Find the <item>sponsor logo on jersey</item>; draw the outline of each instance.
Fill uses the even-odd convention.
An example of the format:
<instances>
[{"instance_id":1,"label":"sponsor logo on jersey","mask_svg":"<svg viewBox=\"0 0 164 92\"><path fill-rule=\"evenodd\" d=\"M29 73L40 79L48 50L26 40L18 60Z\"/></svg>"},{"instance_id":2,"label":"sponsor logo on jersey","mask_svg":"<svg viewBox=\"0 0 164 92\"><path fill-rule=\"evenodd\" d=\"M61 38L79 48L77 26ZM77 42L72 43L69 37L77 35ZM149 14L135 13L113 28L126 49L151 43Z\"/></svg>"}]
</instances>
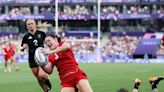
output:
<instances>
[{"instance_id":1,"label":"sponsor logo on jersey","mask_svg":"<svg viewBox=\"0 0 164 92\"><path fill-rule=\"evenodd\" d=\"M41 38L41 34L40 35L39 33L38 38Z\"/></svg>"},{"instance_id":2,"label":"sponsor logo on jersey","mask_svg":"<svg viewBox=\"0 0 164 92\"><path fill-rule=\"evenodd\" d=\"M28 39L32 39L31 35L30 37L29 35Z\"/></svg>"}]
</instances>

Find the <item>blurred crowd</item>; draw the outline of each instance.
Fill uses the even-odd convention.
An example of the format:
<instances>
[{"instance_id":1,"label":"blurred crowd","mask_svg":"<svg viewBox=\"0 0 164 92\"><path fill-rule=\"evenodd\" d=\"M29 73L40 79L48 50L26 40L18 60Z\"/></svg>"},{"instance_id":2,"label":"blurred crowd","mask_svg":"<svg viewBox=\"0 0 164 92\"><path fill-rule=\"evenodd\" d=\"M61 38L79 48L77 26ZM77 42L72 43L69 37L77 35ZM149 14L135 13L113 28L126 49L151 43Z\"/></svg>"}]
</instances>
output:
<instances>
[{"instance_id":1,"label":"blurred crowd","mask_svg":"<svg viewBox=\"0 0 164 92\"><path fill-rule=\"evenodd\" d=\"M47 13L48 14L54 14L55 12L55 8L51 6L49 7L43 7L39 8L39 14L43 14L42 15Z\"/></svg>"},{"instance_id":2,"label":"blurred crowd","mask_svg":"<svg viewBox=\"0 0 164 92\"><path fill-rule=\"evenodd\" d=\"M9 41L18 40L19 36L18 38L18 35L11 35L13 34L10 35L0 36L0 44L2 44Z\"/></svg>"},{"instance_id":3,"label":"blurred crowd","mask_svg":"<svg viewBox=\"0 0 164 92\"><path fill-rule=\"evenodd\" d=\"M69 37L65 37L64 39L68 41L68 43L69 41L71 45L74 53L77 54L93 54L94 53L95 54L96 53L97 43L96 39L92 37L82 37L78 38L80 37L71 36Z\"/></svg>"},{"instance_id":4,"label":"blurred crowd","mask_svg":"<svg viewBox=\"0 0 164 92\"><path fill-rule=\"evenodd\" d=\"M0 14L4 15L2 14L6 15L4 14L10 14L11 16L22 15L40 15L51 14L55 14L55 10L54 6L18 6L10 7L10 5L6 11L4 6L3 6L1 7L0 8Z\"/></svg>"},{"instance_id":5,"label":"blurred crowd","mask_svg":"<svg viewBox=\"0 0 164 92\"><path fill-rule=\"evenodd\" d=\"M159 13L157 14L161 13L164 13L164 7L162 7L162 6L157 8L156 6L156 8L152 6L146 6L148 5L140 6L133 5L121 6L117 7L119 6L114 6L110 5L112 6L106 6L102 8L102 13L105 14L111 14L109 13L116 14L123 14L121 13L126 14L148 14L153 13L151 14Z\"/></svg>"},{"instance_id":6,"label":"blurred crowd","mask_svg":"<svg viewBox=\"0 0 164 92\"><path fill-rule=\"evenodd\" d=\"M102 51L104 54L119 55L131 55L134 51L136 48L138 43L141 38L142 37L132 36L112 36L114 37L110 37L106 40L106 44L103 46Z\"/></svg>"},{"instance_id":7,"label":"blurred crowd","mask_svg":"<svg viewBox=\"0 0 164 92\"><path fill-rule=\"evenodd\" d=\"M74 7L69 6L65 6L64 5L63 10L60 11L60 15L64 14L68 14L72 15L77 14L90 14L90 12L88 11L91 11L84 6L77 5Z\"/></svg>"},{"instance_id":8,"label":"blurred crowd","mask_svg":"<svg viewBox=\"0 0 164 92\"><path fill-rule=\"evenodd\" d=\"M80 38L76 36L71 36L67 37L61 37L63 40L68 41L71 45L74 53L79 54L88 54L97 53L95 52L96 50L97 43L95 39L96 38L90 37L80 37ZM0 50L1 50L7 45L5 44L11 43L15 45L16 45L17 49L20 50L20 49L21 43L21 39L22 41L21 37L12 35L8 35L10 36L1 36L0 39ZM18 54L20 54L20 51L19 52ZM2 54L1 52L0 54Z\"/></svg>"},{"instance_id":9,"label":"blurred crowd","mask_svg":"<svg viewBox=\"0 0 164 92\"><path fill-rule=\"evenodd\" d=\"M30 7L23 7L19 8L13 8L10 10L10 14L13 15L30 15L31 13Z\"/></svg>"},{"instance_id":10,"label":"blurred crowd","mask_svg":"<svg viewBox=\"0 0 164 92\"><path fill-rule=\"evenodd\" d=\"M139 42L142 38L142 36L131 36L125 35L123 36L109 36L105 39L102 39L101 42L101 50L102 60L106 62L110 61L119 60L125 60L133 59L133 53L137 47L137 46ZM69 37L64 36L60 36L62 39L70 43L73 51L78 59L78 61L82 61L95 62L96 57L97 53L98 53L97 50L98 43L96 38L94 37L89 37L67 36ZM3 55L2 51L5 46L9 43L10 43L14 44L17 48L17 52L16 53L19 58L19 60L23 60L18 62L21 62L27 58L27 49L23 54L20 50L21 42L22 38L18 36L14 36L10 35L11 36L1 36L0 39L0 47L1 53L0 51L0 56L1 62L3 59ZM157 53L157 55L164 55L164 50L160 48L158 48ZM95 58L93 58L94 56ZM87 59L88 58L90 59Z\"/></svg>"},{"instance_id":11,"label":"blurred crowd","mask_svg":"<svg viewBox=\"0 0 164 92\"><path fill-rule=\"evenodd\" d=\"M157 6L151 5L130 5L126 4L128 5L102 5L101 8L101 13L104 14L157 14L164 13L164 6L162 5L155 5ZM49 6L43 6L39 5L41 6L21 6L17 7L7 6L8 7L7 11L6 8L4 6L0 7L0 14L8 14L6 13L13 15L38 15L50 13L51 14L55 14L55 5ZM62 5L58 7L59 13L59 15L67 14L71 15L80 14L87 14L85 15L92 14L97 14L97 10L98 10L97 6L91 5L83 5L77 4L75 5Z\"/></svg>"}]
</instances>

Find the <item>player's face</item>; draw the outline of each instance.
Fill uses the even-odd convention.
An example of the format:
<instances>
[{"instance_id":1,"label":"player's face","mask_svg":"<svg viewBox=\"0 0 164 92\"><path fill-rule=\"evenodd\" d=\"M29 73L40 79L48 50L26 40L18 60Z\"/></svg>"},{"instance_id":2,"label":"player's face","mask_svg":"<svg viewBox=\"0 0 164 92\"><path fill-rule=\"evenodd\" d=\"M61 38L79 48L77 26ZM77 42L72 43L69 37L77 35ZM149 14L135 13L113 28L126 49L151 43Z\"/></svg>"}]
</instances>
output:
<instances>
[{"instance_id":1,"label":"player's face","mask_svg":"<svg viewBox=\"0 0 164 92\"><path fill-rule=\"evenodd\" d=\"M53 49L57 47L58 46L58 42L57 39L52 38L52 37L49 36L45 38L45 42L46 46L50 48L51 49Z\"/></svg>"},{"instance_id":2,"label":"player's face","mask_svg":"<svg viewBox=\"0 0 164 92\"><path fill-rule=\"evenodd\" d=\"M26 24L27 25L27 29L32 32L36 30L36 24L34 20L28 20Z\"/></svg>"}]
</instances>

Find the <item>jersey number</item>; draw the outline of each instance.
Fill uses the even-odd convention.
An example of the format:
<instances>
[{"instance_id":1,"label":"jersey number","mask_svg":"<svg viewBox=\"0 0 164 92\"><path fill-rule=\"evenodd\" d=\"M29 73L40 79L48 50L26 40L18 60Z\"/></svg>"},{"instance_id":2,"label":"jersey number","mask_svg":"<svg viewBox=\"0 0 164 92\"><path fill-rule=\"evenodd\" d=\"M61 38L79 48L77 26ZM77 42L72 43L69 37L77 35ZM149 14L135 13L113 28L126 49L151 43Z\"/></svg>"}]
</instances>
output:
<instances>
[{"instance_id":1,"label":"jersey number","mask_svg":"<svg viewBox=\"0 0 164 92\"><path fill-rule=\"evenodd\" d=\"M34 45L37 46L38 46L38 42L35 38L35 40L33 40Z\"/></svg>"},{"instance_id":2,"label":"jersey number","mask_svg":"<svg viewBox=\"0 0 164 92\"><path fill-rule=\"evenodd\" d=\"M56 53L55 55L54 53L55 57L56 60L60 58L59 57Z\"/></svg>"}]
</instances>

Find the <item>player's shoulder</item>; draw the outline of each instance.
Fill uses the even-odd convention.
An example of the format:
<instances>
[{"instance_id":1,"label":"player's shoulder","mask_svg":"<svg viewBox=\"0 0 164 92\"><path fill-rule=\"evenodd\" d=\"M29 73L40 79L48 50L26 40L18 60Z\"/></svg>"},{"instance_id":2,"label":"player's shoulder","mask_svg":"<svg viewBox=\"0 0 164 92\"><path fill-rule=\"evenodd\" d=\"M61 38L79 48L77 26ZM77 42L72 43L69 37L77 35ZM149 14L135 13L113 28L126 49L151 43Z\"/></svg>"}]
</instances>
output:
<instances>
[{"instance_id":1,"label":"player's shoulder","mask_svg":"<svg viewBox=\"0 0 164 92\"><path fill-rule=\"evenodd\" d=\"M31 34L29 33L24 33L26 34L22 37L24 38L29 36Z\"/></svg>"},{"instance_id":2,"label":"player's shoulder","mask_svg":"<svg viewBox=\"0 0 164 92\"><path fill-rule=\"evenodd\" d=\"M37 33L45 34L45 32L37 30Z\"/></svg>"}]
</instances>

